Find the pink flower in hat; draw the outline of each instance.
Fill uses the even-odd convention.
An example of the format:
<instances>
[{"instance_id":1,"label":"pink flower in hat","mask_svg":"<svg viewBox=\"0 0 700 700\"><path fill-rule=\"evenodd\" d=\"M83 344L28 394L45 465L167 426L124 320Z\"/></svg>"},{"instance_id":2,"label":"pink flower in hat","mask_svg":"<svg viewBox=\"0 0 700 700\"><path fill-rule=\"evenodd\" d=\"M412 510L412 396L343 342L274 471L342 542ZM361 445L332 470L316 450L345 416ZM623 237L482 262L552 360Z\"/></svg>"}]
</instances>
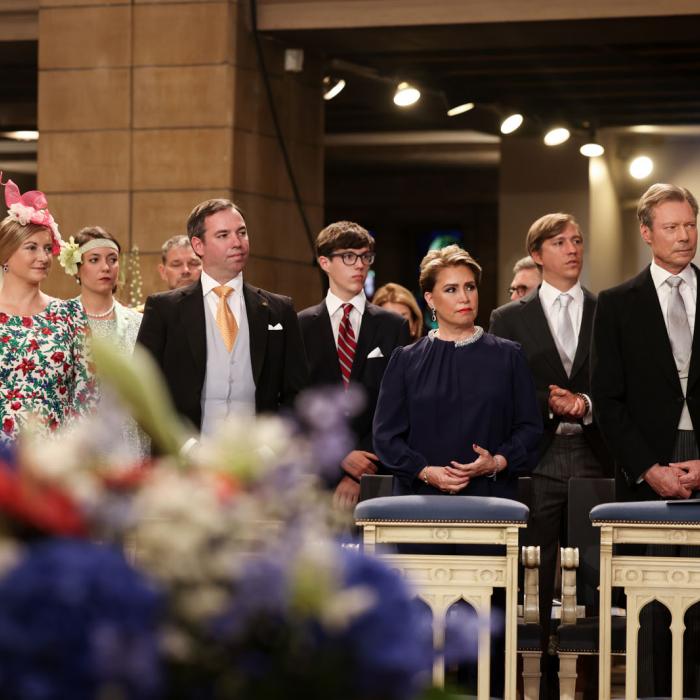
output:
<instances>
[{"instance_id":1,"label":"pink flower in hat","mask_svg":"<svg viewBox=\"0 0 700 700\"><path fill-rule=\"evenodd\" d=\"M23 225L31 223L49 228L52 233L52 255L58 255L61 249L61 238L58 226L48 208L48 204L45 195L39 191L29 191L21 195L18 187L11 179L3 184L1 180L2 174L0 171L0 183L5 185L5 200L8 207L8 215Z\"/></svg>"}]
</instances>

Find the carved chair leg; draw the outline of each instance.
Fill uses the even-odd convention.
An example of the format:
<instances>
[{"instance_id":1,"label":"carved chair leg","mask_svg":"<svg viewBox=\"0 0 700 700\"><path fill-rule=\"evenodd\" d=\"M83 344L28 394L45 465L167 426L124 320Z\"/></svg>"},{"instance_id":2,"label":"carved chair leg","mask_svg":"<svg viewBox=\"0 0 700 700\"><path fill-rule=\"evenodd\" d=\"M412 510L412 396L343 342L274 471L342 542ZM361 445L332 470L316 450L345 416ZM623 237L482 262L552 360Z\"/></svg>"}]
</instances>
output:
<instances>
[{"instance_id":1,"label":"carved chair leg","mask_svg":"<svg viewBox=\"0 0 700 700\"><path fill-rule=\"evenodd\" d=\"M578 654L567 654L559 653L559 672L560 700L575 700L575 696L577 676L576 667Z\"/></svg>"},{"instance_id":2,"label":"carved chair leg","mask_svg":"<svg viewBox=\"0 0 700 700\"><path fill-rule=\"evenodd\" d=\"M523 664L522 679L523 677L523 690L524 700L539 700L540 685L541 673L540 669L541 657L541 652L537 651L521 652Z\"/></svg>"}]
</instances>

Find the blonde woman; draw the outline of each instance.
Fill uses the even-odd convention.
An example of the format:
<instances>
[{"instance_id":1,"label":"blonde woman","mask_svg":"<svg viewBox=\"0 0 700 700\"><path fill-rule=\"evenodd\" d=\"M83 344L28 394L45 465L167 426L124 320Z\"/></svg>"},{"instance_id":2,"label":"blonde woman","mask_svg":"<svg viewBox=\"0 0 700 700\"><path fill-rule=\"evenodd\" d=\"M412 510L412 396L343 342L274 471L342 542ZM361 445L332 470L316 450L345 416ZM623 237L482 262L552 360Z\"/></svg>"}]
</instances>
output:
<instances>
[{"instance_id":1,"label":"blonde woman","mask_svg":"<svg viewBox=\"0 0 700 700\"><path fill-rule=\"evenodd\" d=\"M385 309L399 314L407 320L409 324L409 329L412 341L418 340L422 335L423 329L423 323L421 311L412 293L406 288L396 283L388 283L377 289L372 299L372 303Z\"/></svg>"},{"instance_id":2,"label":"blonde woman","mask_svg":"<svg viewBox=\"0 0 700 700\"><path fill-rule=\"evenodd\" d=\"M0 445L6 447L14 443L24 427L31 420L33 430L50 433L89 408L94 399L94 379L89 369L85 351L87 321L79 303L73 300L65 301L50 297L41 290L41 285L47 277L53 258L60 251L61 241L58 229L43 194L35 191L21 195L16 185L10 179L5 185L5 198L9 213L0 223L0 264L2 268L2 284L0 294Z\"/></svg>"}]
</instances>

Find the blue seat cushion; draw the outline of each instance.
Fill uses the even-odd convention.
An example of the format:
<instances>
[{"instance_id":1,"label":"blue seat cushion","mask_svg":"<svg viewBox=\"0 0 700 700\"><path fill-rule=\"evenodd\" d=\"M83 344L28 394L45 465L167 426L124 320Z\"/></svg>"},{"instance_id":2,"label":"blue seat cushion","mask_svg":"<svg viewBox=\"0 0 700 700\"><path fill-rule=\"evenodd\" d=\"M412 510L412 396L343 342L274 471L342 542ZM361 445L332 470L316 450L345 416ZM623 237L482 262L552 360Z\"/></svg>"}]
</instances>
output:
<instances>
[{"instance_id":1,"label":"blue seat cushion","mask_svg":"<svg viewBox=\"0 0 700 700\"><path fill-rule=\"evenodd\" d=\"M591 522L650 523L664 523L671 524L700 523L700 501L657 501L623 502L601 504L593 508L590 513Z\"/></svg>"},{"instance_id":2,"label":"blue seat cushion","mask_svg":"<svg viewBox=\"0 0 700 700\"><path fill-rule=\"evenodd\" d=\"M377 498L359 503L355 509L355 522L406 522L445 523L526 523L530 511L525 505L513 500L493 497L432 495L409 495Z\"/></svg>"}]
</instances>

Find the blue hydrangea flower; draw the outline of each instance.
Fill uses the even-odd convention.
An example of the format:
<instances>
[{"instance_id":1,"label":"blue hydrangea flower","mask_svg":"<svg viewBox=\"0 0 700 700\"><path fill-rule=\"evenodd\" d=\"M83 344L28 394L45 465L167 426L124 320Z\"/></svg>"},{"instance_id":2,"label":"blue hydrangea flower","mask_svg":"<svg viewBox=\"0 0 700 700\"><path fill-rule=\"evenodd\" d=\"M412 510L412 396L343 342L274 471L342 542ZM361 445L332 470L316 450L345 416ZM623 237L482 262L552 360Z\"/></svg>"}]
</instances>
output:
<instances>
[{"instance_id":1,"label":"blue hydrangea flower","mask_svg":"<svg viewBox=\"0 0 700 700\"><path fill-rule=\"evenodd\" d=\"M127 563L120 552L83 541L53 540L38 544L29 550L26 556L0 583L0 697L17 700L96 700L107 686L127 700L149 700L158 696L160 684L156 629L160 612L160 597L151 585Z\"/></svg>"}]
</instances>

